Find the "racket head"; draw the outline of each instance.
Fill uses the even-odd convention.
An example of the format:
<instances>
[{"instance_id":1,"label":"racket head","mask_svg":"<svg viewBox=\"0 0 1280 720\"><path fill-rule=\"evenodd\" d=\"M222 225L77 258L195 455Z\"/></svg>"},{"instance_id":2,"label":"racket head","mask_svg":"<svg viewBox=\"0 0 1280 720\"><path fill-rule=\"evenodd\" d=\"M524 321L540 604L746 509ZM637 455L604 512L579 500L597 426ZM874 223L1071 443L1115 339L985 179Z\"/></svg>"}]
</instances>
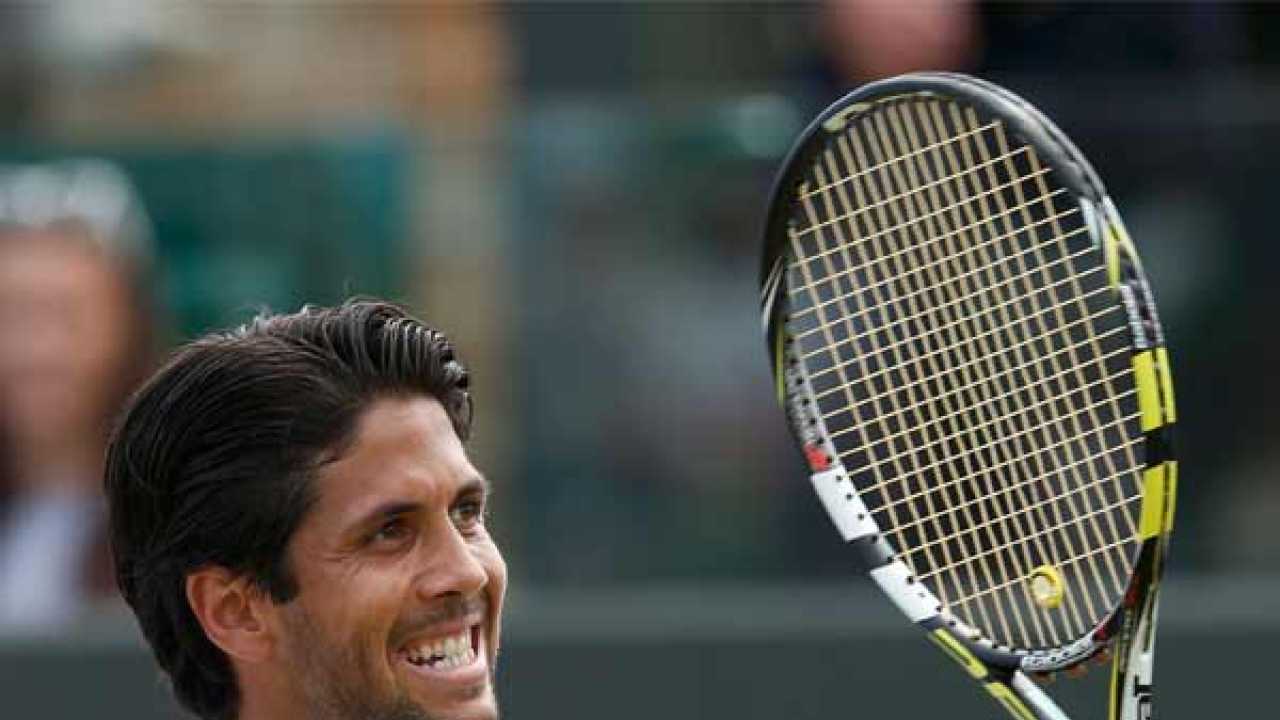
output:
<instances>
[{"instance_id":1,"label":"racket head","mask_svg":"<svg viewBox=\"0 0 1280 720\"><path fill-rule=\"evenodd\" d=\"M1109 644L1154 593L1171 524L1176 471L1170 438L1175 416L1167 355L1152 296L1135 249L1098 175L1072 142L1038 110L1009 91L981 80L951 73L916 73L865 85L835 103L810 124L788 155L774 186L766 220L761 280L762 318L778 396L812 474L814 489L859 560L893 601L962 664L1042 673L1078 664Z\"/></svg>"}]
</instances>

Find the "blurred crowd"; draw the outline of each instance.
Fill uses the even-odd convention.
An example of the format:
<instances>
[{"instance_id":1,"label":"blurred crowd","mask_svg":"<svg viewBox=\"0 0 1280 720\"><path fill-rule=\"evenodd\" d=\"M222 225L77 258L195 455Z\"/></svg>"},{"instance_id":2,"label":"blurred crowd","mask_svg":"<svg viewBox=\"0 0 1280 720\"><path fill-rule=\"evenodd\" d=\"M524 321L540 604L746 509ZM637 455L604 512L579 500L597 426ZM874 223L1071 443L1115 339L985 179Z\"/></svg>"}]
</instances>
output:
<instances>
[{"instance_id":1,"label":"blurred crowd","mask_svg":"<svg viewBox=\"0 0 1280 720\"><path fill-rule=\"evenodd\" d=\"M151 241L147 217L127 178L115 166L95 160L69 160L55 164L0 166L0 367L0 632L52 630L77 618L90 606L114 595L114 583L107 557L101 487L103 449L110 424L124 397L152 363L156 322L147 281Z\"/></svg>"}]
</instances>

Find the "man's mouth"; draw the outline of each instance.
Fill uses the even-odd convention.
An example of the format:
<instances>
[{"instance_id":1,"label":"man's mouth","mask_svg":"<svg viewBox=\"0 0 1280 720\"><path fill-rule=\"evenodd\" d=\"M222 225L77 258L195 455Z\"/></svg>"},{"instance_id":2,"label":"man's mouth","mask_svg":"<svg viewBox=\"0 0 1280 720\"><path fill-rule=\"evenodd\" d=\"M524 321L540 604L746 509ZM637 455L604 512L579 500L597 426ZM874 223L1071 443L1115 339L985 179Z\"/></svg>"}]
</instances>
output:
<instances>
[{"instance_id":1,"label":"man's mouth","mask_svg":"<svg viewBox=\"0 0 1280 720\"><path fill-rule=\"evenodd\" d=\"M448 635L422 638L413 640L406 644L399 653L409 664L422 668L428 668L438 671L446 671L472 665L476 660L480 652L480 624L470 625L459 631Z\"/></svg>"}]
</instances>

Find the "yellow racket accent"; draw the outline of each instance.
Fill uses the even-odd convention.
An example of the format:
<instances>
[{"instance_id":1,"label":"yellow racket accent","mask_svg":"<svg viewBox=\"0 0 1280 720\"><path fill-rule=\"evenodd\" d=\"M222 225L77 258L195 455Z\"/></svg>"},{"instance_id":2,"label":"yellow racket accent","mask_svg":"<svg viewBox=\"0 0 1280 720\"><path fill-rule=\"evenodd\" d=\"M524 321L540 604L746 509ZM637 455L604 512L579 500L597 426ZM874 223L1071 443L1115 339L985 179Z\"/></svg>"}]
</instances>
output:
<instances>
[{"instance_id":1,"label":"yellow racket accent","mask_svg":"<svg viewBox=\"0 0 1280 720\"><path fill-rule=\"evenodd\" d=\"M933 631L929 636L946 654L963 667L974 678L980 680L984 679L988 673L987 667L947 630L940 628Z\"/></svg>"},{"instance_id":2,"label":"yellow racket accent","mask_svg":"<svg viewBox=\"0 0 1280 720\"><path fill-rule=\"evenodd\" d=\"M1156 467L1143 471L1143 486L1141 516L1139 527L1139 537L1143 539L1156 536L1171 527L1171 513L1166 512L1168 501L1169 484L1167 482L1168 475L1166 469L1171 463L1164 463Z\"/></svg>"},{"instance_id":3,"label":"yellow racket accent","mask_svg":"<svg viewBox=\"0 0 1280 720\"><path fill-rule=\"evenodd\" d=\"M1126 649L1121 647L1120 643L1117 643L1111 669L1108 696L1108 712L1107 716L1108 720L1116 720L1118 711L1117 704L1118 690L1122 680L1124 665L1124 660L1122 651Z\"/></svg>"},{"instance_id":4,"label":"yellow racket accent","mask_svg":"<svg viewBox=\"0 0 1280 720\"><path fill-rule=\"evenodd\" d=\"M1033 569L1028 578L1028 586L1032 599L1041 607L1047 609L1054 609L1060 606L1065 596L1065 585L1058 569L1049 565L1043 565Z\"/></svg>"},{"instance_id":5,"label":"yellow racket accent","mask_svg":"<svg viewBox=\"0 0 1280 720\"><path fill-rule=\"evenodd\" d=\"M1137 392L1140 414L1141 427L1144 432L1157 428L1164 424L1162 405L1159 390L1159 382L1155 368L1155 359L1152 351L1144 351L1134 355L1132 359L1137 387Z\"/></svg>"},{"instance_id":6,"label":"yellow racket accent","mask_svg":"<svg viewBox=\"0 0 1280 720\"><path fill-rule=\"evenodd\" d=\"M854 103L823 122L823 128L830 133L838 133L845 129L851 116L864 112L872 106L868 103Z\"/></svg>"},{"instance_id":7,"label":"yellow racket accent","mask_svg":"<svg viewBox=\"0 0 1280 720\"><path fill-rule=\"evenodd\" d=\"M1106 237L1104 241L1104 248L1110 286L1114 289L1119 287L1120 279L1120 264L1122 255L1132 263L1141 268L1141 262L1135 246L1124 225L1120 220L1119 215L1110 199L1106 197L1103 201L1104 212L1107 218L1106 227Z\"/></svg>"},{"instance_id":8,"label":"yellow racket accent","mask_svg":"<svg viewBox=\"0 0 1280 720\"><path fill-rule=\"evenodd\" d=\"M1036 716L1005 684L993 682L983 684L986 691L1013 716L1019 720L1037 720Z\"/></svg>"},{"instance_id":9,"label":"yellow racket accent","mask_svg":"<svg viewBox=\"0 0 1280 720\"><path fill-rule=\"evenodd\" d=\"M1167 349L1163 346L1156 349L1156 364L1160 381L1160 385L1164 406L1166 421L1171 423L1176 421L1176 414L1169 359Z\"/></svg>"},{"instance_id":10,"label":"yellow racket accent","mask_svg":"<svg viewBox=\"0 0 1280 720\"><path fill-rule=\"evenodd\" d=\"M1115 224L1107 223L1107 233L1104 243L1105 258L1108 274L1108 281L1111 288L1116 289L1120 286L1120 239Z\"/></svg>"}]
</instances>

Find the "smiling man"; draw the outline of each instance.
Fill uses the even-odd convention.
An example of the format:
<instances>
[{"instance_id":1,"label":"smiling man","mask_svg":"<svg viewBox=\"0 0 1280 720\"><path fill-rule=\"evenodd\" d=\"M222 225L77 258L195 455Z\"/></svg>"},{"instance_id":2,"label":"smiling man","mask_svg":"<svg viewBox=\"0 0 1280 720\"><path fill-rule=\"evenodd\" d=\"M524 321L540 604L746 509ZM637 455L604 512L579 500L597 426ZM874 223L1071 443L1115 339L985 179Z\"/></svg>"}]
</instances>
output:
<instances>
[{"instance_id":1,"label":"smiling man","mask_svg":"<svg viewBox=\"0 0 1280 720\"><path fill-rule=\"evenodd\" d=\"M244 328L199 339L179 352L135 395L109 445L106 476L113 550L120 587L182 705L206 720L491 720L498 715L493 679L506 577L505 561L485 529L487 486L464 452L472 414L466 374L446 339L393 305L353 301L335 309L307 308L297 314L260 317Z\"/></svg>"}]
</instances>

